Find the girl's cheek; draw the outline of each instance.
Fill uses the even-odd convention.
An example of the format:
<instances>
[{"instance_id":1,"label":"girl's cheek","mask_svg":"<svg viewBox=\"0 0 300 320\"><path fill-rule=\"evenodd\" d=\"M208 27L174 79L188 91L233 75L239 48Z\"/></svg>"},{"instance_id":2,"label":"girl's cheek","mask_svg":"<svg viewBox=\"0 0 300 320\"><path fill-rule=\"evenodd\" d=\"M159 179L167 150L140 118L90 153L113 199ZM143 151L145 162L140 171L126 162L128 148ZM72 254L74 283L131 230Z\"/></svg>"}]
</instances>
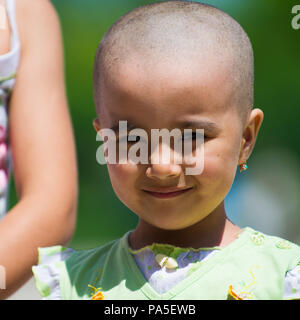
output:
<instances>
[{"instance_id":1,"label":"girl's cheek","mask_svg":"<svg viewBox=\"0 0 300 320\"><path fill-rule=\"evenodd\" d=\"M235 165L232 163L234 162L220 153L212 153L210 154L206 154L204 160L204 168L202 173L197 177L199 181L202 181L209 185L210 184L214 184L214 182L232 180L232 176L234 176L236 169Z\"/></svg>"},{"instance_id":2,"label":"girl's cheek","mask_svg":"<svg viewBox=\"0 0 300 320\"><path fill-rule=\"evenodd\" d=\"M131 192L133 183L131 182L133 178L132 174L132 170L130 169L129 165L107 165L111 183L113 189L118 198L124 203L126 203L126 200L130 199Z\"/></svg>"},{"instance_id":3,"label":"girl's cheek","mask_svg":"<svg viewBox=\"0 0 300 320\"><path fill-rule=\"evenodd\" d=\"M224 163L223 163L221 155L218 153L206 153L204 156L204 169L202 175L205 176L209 177L213 176L218 175L221 173L224 168Z\"/></svg>"},{"instance_id":4,"label":"girl's cheek","mask_svg":"<svg viewBox=\"0 0 300 320\"><path fill-rule=\"evenodd\" d=\"M135 177L136 178L137 173L138 173L136 165L126 164L117 164L113 165L107 165L109 174L112 181L114 181L119 184L125 185L129 184L132 179L133 181Z\"/></svg>"}]
</instances>

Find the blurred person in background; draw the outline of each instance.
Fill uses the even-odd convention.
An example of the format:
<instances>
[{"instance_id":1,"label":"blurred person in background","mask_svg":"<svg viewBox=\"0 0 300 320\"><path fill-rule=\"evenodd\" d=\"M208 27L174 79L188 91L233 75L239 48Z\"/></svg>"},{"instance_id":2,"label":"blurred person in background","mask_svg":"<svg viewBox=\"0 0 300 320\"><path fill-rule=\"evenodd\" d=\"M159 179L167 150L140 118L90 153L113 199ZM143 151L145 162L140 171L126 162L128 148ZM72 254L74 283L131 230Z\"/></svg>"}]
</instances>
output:
<instances>
[{"instance_id":1,"label":"blurred person in background","mask_svg":"<svg viewBox=\"0 0 300 320\"><path fill-rule=\"evenodd\" d=\"M37 262L37 247L51 245L68 243L73 234L76 219L77 197L77 176L76 153L72 128L65 91L63 52L60 25L56 12L49 0L1 0L0 5L0 166L0 265L5 271L5 289L0 289L0 299L7 298L28 280L32 274L31 266ZM13 171L18 200L17 204L7 212L7 200L11 168Z\"/></svg>"}]
</instances>

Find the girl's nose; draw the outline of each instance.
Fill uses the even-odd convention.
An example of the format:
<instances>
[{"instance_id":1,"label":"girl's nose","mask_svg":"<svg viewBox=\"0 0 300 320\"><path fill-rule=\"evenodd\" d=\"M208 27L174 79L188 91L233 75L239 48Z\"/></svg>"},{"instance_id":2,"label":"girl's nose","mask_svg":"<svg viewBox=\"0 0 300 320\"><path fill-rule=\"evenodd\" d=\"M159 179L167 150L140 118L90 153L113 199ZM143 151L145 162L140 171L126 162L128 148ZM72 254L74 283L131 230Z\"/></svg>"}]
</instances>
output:
<instances>
[{"instance_id":1,"label":"girl's nose","mask_svg":"<svg viewBox=\"0 0 300 320\"><path fill-rule=\"evenodd\" d=\"M178 177L181 173L181 165L177 163L177 164L172 161L173 156L176 156L173 151L169 147L170 154L169 152L170 159L168 159L168 155L165 154L167 154L166 149L163 149L161 145L160 147L155 150L151 155L149 161L150 159L150 164L146 171L146 173L147 177L157 179L163 180L164 179ZM160 157L160 154L162 154L162 157Z\"/></svg>"},{"instance_id":2,"label":"girl's nose","mask_svg":"<svg viewBox=\"0 0 300 320\"><path fill-rule=\"evenodd\" d=\"M169 178L175 178L179 176L181 172L181 169L179 165L173 164L152 164L147 168L146 173L147 177L157 179L163 180Z\"/></svg>"}]
</instances>

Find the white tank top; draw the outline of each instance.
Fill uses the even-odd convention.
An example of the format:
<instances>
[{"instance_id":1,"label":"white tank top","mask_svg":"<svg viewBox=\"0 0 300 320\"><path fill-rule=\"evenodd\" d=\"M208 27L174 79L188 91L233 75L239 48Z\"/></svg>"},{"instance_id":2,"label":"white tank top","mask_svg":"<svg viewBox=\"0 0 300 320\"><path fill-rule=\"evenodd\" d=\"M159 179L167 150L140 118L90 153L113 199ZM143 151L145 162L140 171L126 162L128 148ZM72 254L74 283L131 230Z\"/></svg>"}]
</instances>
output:
<instances>
[{"instance_id":1,"label":"white tank top","mask_svg":"<svg viewBox=\"0 0 300 320\"><path fill-rule=\"evenodd\" d=\"M0 56L0 219L4 216L7 210L7 204L9 184L12 166L12 160L8 134L8 110L11 93L15 84L15 79L20 57L20 45L16 20L16 13L15 8L16 4L16 0L6 0L6 7L9 23L11 29L10 38L10 51ZM0 10L5 10L5 8L0 4Z\"/></svg>"}]
</instances>

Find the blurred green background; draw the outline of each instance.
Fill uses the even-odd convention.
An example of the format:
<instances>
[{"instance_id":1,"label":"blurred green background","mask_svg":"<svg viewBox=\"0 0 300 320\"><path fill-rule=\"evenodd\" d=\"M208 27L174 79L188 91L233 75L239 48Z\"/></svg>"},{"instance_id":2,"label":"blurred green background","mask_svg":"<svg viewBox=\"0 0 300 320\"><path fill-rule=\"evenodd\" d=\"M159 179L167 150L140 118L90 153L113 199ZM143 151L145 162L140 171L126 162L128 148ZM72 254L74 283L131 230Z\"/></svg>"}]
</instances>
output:
<instances>
[{"instance_id":1,"label":"blurred green background","mask_svg":"<svg viewBox=\"0 0 300 320\"><path fill-rule=\"evenodd\" d=\"M249 168L243 175L238 172L233 186L226 200L227 211L230 218L240 226L248 225L261 231L284 237L300 244L300 191L299 172L300 146L299 142L300 124L300 80L300 31L292 28L291 21L294 15L290 12L297 1L261 0L218 0L202 2L214 5L228 13L240 23L248 34L253 45L255 60L255 105L264 111L265 119L255 149L248 162ZM120 16L137 7L156 1L129 0L52 0L61 20L65 54L66 82L70 112L72 117L77 147L80 189L79 194L77 228L70 246L81 248L91 247L119 237L126 231L135 227L138 218L114 195L106 167L96 163L96 151L99 145L91 122L95 116L92 89L92 76L95 53L99 42L106 31ZM14 205L16 198L13 182L10 194L10 206Z\"/></svg>"}]
</instances>

